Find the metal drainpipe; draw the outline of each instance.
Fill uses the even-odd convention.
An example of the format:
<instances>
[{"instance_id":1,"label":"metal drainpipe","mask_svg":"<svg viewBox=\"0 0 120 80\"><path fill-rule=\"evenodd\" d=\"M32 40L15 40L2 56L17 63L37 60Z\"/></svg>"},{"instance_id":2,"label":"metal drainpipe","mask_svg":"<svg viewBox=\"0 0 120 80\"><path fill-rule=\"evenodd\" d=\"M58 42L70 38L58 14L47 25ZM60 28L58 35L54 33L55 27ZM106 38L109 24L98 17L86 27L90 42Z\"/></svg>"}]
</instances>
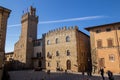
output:
<instances>
[{"instance_id":1,"label":"metal drainpipe","mask_svg":"<svg viewBox=\"0 0 120 80\"><path fill-rule=\"evenodd\" d=\"M117 30L115 27L116 26L113 26L115 30L116 38L117 43L118 45L117 44L118 48L119 60L119 68L120 66L120 53L119 46L120 48L119 43Z\"/></svg>"}]
</instances>

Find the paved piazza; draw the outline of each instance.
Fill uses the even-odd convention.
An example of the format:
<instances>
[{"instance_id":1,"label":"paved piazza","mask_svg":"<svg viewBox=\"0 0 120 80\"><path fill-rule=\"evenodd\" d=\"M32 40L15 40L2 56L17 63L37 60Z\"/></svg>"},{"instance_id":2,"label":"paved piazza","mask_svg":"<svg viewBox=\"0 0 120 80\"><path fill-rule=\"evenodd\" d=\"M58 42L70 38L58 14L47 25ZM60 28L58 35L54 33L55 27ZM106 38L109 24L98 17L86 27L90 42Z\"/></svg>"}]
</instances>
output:
<instances>
[{"instance_id":1,"label":"paved piazza","mask_svg":"<svg viewBox=\"0 0 120 80\"><path fill-rule=\"evenodd\" d=\"M9 80L102 80L101 76L98 74L99 75L94 75L90 77L85 74L85 75L80 74L82 73L72 73L68 72L70 73L58 72L52 72L49 74L45 73L47 72L33 71L11 71L13 72L9 72L10 76L11 79ZM115 79L113 80L120 80L120 73L119 75L115 75L114 73L114 77ZM105 76L105 80L108 80L108 78L106 74Z\"/></svg>"}]
</instances>

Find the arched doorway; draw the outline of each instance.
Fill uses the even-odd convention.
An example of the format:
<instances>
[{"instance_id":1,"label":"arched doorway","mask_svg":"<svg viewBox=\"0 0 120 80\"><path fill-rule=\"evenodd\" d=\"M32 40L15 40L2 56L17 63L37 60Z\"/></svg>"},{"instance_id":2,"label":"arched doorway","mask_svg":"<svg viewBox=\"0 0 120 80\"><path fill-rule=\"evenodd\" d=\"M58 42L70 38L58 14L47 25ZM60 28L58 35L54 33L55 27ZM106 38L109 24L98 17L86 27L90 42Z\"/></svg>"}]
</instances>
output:
<instances>
[{"instance_id":1,"label":"arched doorway","mask_svg":"<svg viewBox=\"0 0 120 80\"><path fill-rule=\"evenodd\" d=\"M67 60L66 64L67 70L71 70L71 61L69 60Z\"/></svg>"}]
</instances>

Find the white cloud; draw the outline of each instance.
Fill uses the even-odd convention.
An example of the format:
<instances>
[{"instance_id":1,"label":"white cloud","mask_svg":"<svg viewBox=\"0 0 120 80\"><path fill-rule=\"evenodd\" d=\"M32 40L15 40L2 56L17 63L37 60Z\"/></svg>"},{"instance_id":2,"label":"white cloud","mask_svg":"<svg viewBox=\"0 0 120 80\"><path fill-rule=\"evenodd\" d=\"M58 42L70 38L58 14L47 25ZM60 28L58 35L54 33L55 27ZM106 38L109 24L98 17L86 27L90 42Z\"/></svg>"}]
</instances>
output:
<instances>
[{"instance_id":1,"label":"white cloud","mask_svg":"<svg viewBox=\"0 0 120 80\"><path fill-rule=\"evenodd\" d=\"M74 18L64 19L60 20L48 21L40 21L39 24L43 24L54 23L67 22L73 21L77 21L90 20L95 19L104 18L106 16L87 16L89 17L84 17Z\"/></svg>"},{"instance_id":2,"label":"white cloud","mask_svg":"<svg viewBox=\"0 0 120 80\"><path fill-rule=\"evenodd\" d=\"M21 24L16 24L12 25L8 25L8 27L14 27L21 26Z\"/></svg>"},{"instance_id":3,"label":"white cloud","mask_svg":"<svg viewBox=\"0 0 120 80\"><path fill-rule=\"evenodd\" d=\"M38 25L39 24L43 24L56 23L64 22L77 21L89 20L98 19L106 17L107 16L88 16L86 17L82 17L76 18L72 18L59 20L47 21L39 21ZM14 27L21 26L21 24L16 24L12 25L8 25L8 27Z\"/></svg>"}]
</instances>

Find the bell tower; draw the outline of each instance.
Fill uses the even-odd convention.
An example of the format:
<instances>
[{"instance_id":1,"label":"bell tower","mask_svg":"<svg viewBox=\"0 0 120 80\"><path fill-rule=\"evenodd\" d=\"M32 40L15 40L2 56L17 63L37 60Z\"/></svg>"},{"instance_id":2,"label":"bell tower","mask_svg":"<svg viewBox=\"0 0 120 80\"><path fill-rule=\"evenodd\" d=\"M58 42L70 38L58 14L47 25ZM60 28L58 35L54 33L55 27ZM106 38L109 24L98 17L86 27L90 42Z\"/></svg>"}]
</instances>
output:
<instances>
[{"instance_id":1,"label":"bell tower","mask_svg":"<svg viewBox=\"0 0 120 80\"><path fill-rule=\"evenodd\" d=\"M22 18L21 22L22 26L21 38L24 37L25 37L27 38L25 39L30 38L33 40L37 39L37 28L38 20L38 16L36 16L36 8L33 8L31 5L29 12L25 13L22 17Z\"/></svg>"},{"instance_id":2,"label":"bell tower","mask_svg":"<svg viewBox=\"0 0 120 80\"><path fill-rule=\"evenodd\" d=\"M5 8L0 6L0 80L1 80L2 72L4 63L4 59L5 55L4 57L5 51L5 45L6 37L7 23L8 18L11 11L11 10Z\"/></svg>"},{"instance_id":3,"label":"bell tower","mask_svg":"<svg viewBox=\"0 0 120 80\"><path fill-rule=\"evenodd\" d=\"M32 66L32 61L33 49L33 45L32 41L37 39L37 28L38 20L38 16L36 16L36 8L34 8L31 6L29 10L29 12L24 13L22 17L21 22L22 26L21 33L19 40L15 45L15 49L14 51L15 57L14 57L16 61L18 61L19 66L17 65L16 64L16 68L28 68L32 67L31 64Z\"/></svg>"}]
</instances>

